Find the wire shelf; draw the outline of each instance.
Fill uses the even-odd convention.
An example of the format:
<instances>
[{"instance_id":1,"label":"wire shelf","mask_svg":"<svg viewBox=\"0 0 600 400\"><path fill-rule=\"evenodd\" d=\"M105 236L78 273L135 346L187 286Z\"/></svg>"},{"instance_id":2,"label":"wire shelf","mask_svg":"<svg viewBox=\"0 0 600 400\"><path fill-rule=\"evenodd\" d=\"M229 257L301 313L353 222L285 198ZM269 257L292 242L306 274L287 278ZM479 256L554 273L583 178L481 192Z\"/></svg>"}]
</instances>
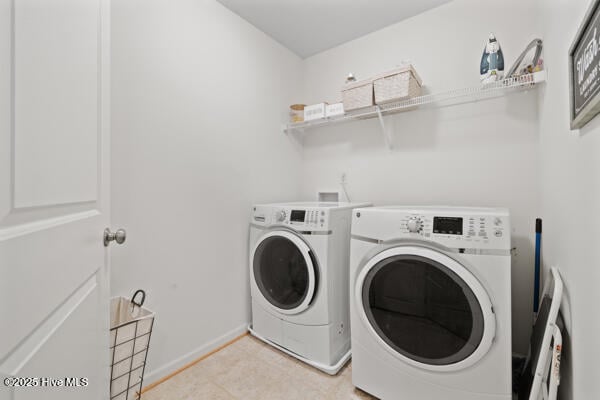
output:
<instances>
[{"instance_id":1,"label":"wire shelf","mask_svg":"<svg viewBox=\"0 0 600 400\"><path fill-rule=\"evenodd\" d=\"M427 94L396 102L378 105L367 108L340 116L288 124L284 126L284 132L289 133L295 131L301 131L322 126L352 121L379 117L384 128L382 116L395 113L412 110L424 106L445 106L499 97L515 91L533 88L536 84L545 82L547 78L547 72L544 70L483 85L471 87L456 89L438 93Z\"/></svg>"}]
</instances>

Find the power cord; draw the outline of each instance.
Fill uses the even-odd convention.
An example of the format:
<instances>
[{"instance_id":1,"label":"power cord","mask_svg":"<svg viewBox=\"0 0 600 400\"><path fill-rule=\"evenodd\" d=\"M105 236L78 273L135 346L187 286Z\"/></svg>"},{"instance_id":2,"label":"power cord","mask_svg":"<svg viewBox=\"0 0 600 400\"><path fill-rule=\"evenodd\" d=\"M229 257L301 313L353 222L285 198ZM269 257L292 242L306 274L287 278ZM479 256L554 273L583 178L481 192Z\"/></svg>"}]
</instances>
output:
<instances>
[{"instance_id":1,"label":"power cord","mask_svg":"<svg viewBox=\"0 0 600 400\"><path fill-rule=\"evenodd\" d=\"M346 198L348 202L351 202L351 200L348 194L347 189L347 178L345 173L342 173L341 177L340 184L342 188Z\"/></svg>"}]
</instances>

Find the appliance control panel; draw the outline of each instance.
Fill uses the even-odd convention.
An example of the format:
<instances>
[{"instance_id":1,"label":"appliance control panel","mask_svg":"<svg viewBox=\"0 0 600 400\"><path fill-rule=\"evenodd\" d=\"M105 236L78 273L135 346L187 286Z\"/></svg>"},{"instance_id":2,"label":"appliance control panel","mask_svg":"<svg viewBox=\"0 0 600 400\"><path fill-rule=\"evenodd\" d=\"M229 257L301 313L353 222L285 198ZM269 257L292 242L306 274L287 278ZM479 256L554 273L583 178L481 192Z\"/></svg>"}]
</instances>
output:
<instances>
[{"instance_id":1,"label":"appliance control panel","mask_svg":"<svg viewBox=\"0 0 600 400\"><path fill-rule=\"evenodd\" d=\"M329 210L321 208L299 207L279 207L269 209L255 208L252 222L262 225L286 225L297 230L324 230L328 229L329 223Z\"/></svg>"},{"instance_id":2,"label":"appliance control panel","mask_svg":"<svg viewBox=\"0 0 600 400\"><path fill-rule=\"evenodd\" d=\"M407 237L420 237L458 246L461 242L467 243L496 244L502 247L508 241L510 245L510 223L507 216L496 216L483 214L479 215L450 215L442 213L437 214L417 213L406 213L399 217L399 224L400 236Z\"/></svg>"},{"instance_id":3,"label":"appliance control panel","mask_svg":"<svg viewBox=\"0 0 600 400\"><path fill-rule=\"evenodd\" d=\"M293 226L297 229L307 228L305 229L325 228L327 225L328 214L326 210L320 209L313 209L309 208L305 209L295 209L291 208L289 211L289 217L280 222Z\"/></svg>"}]
</instances>

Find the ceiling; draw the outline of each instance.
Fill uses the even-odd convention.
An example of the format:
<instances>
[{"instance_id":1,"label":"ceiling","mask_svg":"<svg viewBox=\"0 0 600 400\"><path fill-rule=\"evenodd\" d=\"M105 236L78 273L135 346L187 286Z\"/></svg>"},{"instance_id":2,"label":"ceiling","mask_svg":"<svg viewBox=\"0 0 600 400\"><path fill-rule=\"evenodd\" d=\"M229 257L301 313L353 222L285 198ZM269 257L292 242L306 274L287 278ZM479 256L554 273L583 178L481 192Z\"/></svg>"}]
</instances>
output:
<instances>
[{"instance_id":1,"label":"ceiling","mask_svg":"<svg viewBox=\"0 0 600 400\"><path fill-rule=\"evenodd\" d=\"M282 44L301 57L305 58L418 14L447 2L451 0L216 0Z\"/></svg>"}]
</instances>

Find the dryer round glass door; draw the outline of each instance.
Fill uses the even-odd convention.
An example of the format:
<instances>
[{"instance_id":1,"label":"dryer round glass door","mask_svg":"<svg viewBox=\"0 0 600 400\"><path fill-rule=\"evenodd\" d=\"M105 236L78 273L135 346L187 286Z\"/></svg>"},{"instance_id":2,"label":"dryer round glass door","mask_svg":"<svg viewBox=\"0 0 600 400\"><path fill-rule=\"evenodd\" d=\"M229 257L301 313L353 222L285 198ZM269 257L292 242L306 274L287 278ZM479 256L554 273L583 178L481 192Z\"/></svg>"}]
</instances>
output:
<instances>
[{"instance_id":1,"label":"dryer round glass door","mask_svg":"<svg viewBox=\"0 0 600 400\"><path fill-rule=\"evenodd\" d=\"M260 239L255 247L251 258L254 280L263 297L267 300L268 304L281 313L290 314L298 313L308 308L315 294L318 276L316 267L317 263L312 252L306 243L293 233L286 231L274 231L266 234Z\"/></svg>"},{"instance_id":2,"label":"dryer round glass door","mask_svg":"<svg viewBox=\"0 0 600 400\"><path fill-rule=\"evenodd\" d=\"M356 287L356 297L364 322L382 345L397 357L411 364L430 370L457 370L473 364L488 351L495 333L495 320L488 295L477 279L463 266L451 257L433 249L415 246L399 246L381 252L366 263L359 276Z\"/></svg>"}]
</instances>

